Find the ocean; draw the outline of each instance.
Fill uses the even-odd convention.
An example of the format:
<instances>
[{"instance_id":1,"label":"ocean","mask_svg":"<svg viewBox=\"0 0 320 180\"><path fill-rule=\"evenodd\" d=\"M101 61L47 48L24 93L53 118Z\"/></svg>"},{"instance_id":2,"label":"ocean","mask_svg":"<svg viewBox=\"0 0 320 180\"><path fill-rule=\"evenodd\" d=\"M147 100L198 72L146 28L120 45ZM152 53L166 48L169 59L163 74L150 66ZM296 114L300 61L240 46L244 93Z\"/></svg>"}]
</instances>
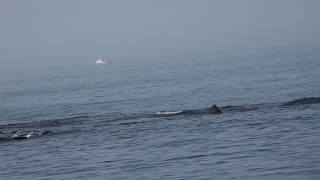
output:
<instances>
[{"instance_id":1,"label":"ocean","mask_svg":"<svg viewBox=\"0 0 320 180\"><path fill-rule=\"evenodd\" d=\"M168 179L172 180L189 179L315 179L320 179L320 48L304 49L280 49L269 51L256 51L188 54L176 56L130 60L113 60L112 64L95 65L91 62L85 65L66 66L51 68L42 68L17 72L1 72L0 81L0 180L10 180L93 179L98 180L111 179L115 180ZM217 105L223 114L212 114L207 111L213 104Z\"/></svg>"}]
</instances>

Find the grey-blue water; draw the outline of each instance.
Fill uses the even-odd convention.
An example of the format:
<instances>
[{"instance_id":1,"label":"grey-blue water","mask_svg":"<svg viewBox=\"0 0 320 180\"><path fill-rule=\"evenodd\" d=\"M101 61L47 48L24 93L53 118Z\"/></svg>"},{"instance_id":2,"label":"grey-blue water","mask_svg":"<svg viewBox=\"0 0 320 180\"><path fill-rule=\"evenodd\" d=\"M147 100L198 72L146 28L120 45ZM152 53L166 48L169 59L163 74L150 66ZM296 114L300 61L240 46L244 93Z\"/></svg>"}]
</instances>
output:
<instances>
[{"instance_id":1,"label":"grey-blue water","mask_svg":"<svg viewBox=\"0 0 320 180\"><path fill-rule=\"evenodd\" d=\"M139 60L115 61L111 64L101 65L78 65L19 72L2 72L0 78L0 180L77 179L137 179L290 179L320 179L320 78L320 49L301 49L260 52L210 54L208 53ZM208 114L205 109L215 104L222 109L223 114Z\"/></svg>"}]
</instances>

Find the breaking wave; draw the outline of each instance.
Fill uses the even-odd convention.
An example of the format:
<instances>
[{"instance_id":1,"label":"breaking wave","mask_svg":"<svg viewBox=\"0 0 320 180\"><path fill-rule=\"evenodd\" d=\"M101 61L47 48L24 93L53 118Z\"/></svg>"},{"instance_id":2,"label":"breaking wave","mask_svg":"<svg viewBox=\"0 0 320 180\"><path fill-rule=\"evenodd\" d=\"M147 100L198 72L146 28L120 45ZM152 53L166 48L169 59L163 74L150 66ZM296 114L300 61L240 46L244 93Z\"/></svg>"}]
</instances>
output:
<instances>
[{"instance_id":1,"label":"breaking wave","mask_svg":"<svg viewBox=\"0 0 320 180\"><path fill-rule=\"evenodd\" d=\"M161 115L172 115L181 113L184 111L159 111L157 112L156 113L156 114Z\"/></svg>"},{"instance_id":2,"label":"breaking wave","mask_svg":"<svg viewBox=\"0 0 320 180\"><path fill-rule=\"evenodd\" d=\"M30 138L42 136L51 133L51 131L47 130L43 130L45 131L21 131L23 132L18 131L14 131L7 133L0 131L0 134L3 136L0 136L0 141L4 141L21 140L28 139Z\"/></svg>"}]
</instances>

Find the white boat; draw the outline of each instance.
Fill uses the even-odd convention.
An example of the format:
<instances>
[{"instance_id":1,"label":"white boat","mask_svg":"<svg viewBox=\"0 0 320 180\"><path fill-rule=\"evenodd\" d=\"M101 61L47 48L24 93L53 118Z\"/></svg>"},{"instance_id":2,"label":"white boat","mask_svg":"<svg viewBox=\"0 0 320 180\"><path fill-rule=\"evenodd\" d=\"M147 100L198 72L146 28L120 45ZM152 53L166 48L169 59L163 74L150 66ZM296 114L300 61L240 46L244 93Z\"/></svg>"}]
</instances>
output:
<instances>
[{"instance_id":1,"label":"white boat","mask_svg":"<svg viewBox=\"0 0 320 180\"><path fill-rule=\"evenodd\" d=\"M95 64L104 64L111 63L111 61L107 61L102 58L99 56L96 58Z\"/></svg>"}]
</instances>

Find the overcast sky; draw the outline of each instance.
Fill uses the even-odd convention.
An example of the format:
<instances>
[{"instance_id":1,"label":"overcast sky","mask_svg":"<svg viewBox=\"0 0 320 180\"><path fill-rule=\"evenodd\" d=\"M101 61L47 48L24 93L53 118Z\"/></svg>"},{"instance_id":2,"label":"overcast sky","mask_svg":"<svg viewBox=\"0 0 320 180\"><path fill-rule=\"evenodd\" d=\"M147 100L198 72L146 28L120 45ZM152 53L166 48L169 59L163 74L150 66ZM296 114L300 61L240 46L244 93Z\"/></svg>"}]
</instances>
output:
<instances>
[{"instance_id":1,"label":"overcast sky","mask_svg":"<svg viewBox=\"0 0 320 180\"><path fill-rule=\"evenodd\" d=\"M19 65L28 66L33 66L37 64L59 64L84 63L93 59L98 55L110 57L114 60L121 59L134 59L142 57L153 57L196 52L211 52L222 50L295 46L313 44L320 44L320 0L183 0L50 0L0 0L0 69L11 68Z\"/></svg>"}]
</instances>

